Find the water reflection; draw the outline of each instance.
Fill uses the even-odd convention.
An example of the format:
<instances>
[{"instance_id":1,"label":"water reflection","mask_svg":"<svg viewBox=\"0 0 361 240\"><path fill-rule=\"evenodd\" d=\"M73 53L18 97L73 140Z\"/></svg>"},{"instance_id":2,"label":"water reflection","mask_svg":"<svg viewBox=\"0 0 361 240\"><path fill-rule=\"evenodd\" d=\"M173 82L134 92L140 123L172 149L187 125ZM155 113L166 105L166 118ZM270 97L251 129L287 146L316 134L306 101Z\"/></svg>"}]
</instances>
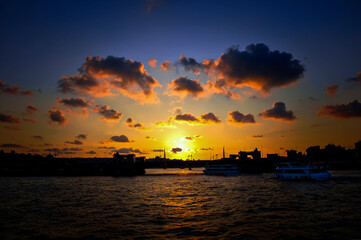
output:
<instances>
[{"instance_id":1,"label":"water reflection","mask_svg":"<svg viewBox=\"0 0 361 240\"><path fill-rule=\"evenodd\" d=\"M155 168L153 169L146 169L146 175L187 175L198 175L203 174L203 172L204 168L195 168L191 169L187 168Z\"/></svg>"},{"instance_id":2,"label":"water reflection","mask_svg":"<svg viewBox=\"0 0 361 240\"><path fill-rule=\"evenodd\" d=\"M359 190L361 186L361 173L344 172L340 174L334 173L335 179L325 182L290 182L274 180L270 174L229 177L197 175L150 175L120 178L104 177L81 177L67 178L55 177L33 178L0 178L0 239L16 239L25 236L34 239L45 238L58 239L62 238L101 239L107 238L148 239L181 238L217 239L244 238L310 238L347 239L359 237L361 211L359 207L361 203ZM154 174L161 174L156 171L176 171L171 169L154 170Z\"/></svg>"}]
</instances>

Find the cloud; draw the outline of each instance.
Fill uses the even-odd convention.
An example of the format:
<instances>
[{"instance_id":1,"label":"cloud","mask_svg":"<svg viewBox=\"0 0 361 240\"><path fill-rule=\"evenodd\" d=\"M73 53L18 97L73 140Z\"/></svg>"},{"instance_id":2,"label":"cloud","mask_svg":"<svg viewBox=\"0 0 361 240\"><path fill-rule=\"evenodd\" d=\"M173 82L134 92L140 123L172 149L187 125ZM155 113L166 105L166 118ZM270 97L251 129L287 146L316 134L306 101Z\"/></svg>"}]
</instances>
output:
<instances>
[{"instance_id":1,"label":"cloud","mask_svg":"<svg viewBox=\"0 0 361 240\"><path fill-rule=\"evenodd\" d=\"M10 86L5 83L6 82L0 81L0 93L5 93L11 95L21 95L28 96L32 96L35 94L31 91L20 91L21 87L17 86Z\"/></svg>"},{"instance_id":2,"label":"cloud","mask_svg":"<svg viewBox=\"0 0 361 240\"><path fill-rule=\"evenodd\" d=\"M339 85L337 84L332 84L334 85L329 85L326 90L326 94L328 94L330 96L336 96Z\"/></svg>"},{"instance_id":3,"label":"cloud","mask_svg":"<svg viewBox=\"0 0 361 240\"><path fill-rule=\"evenodd\" d=\"M181 55L177 63L179 65L183 66L185 70L195 74L199 75L201 70L202 70L203 66L203 64L198 62L193 58L186 58L185 54Z\"/></svg>"},{"instance_id":4,"label":"cloud","mask_svg":"<svg viewBox=\"0 0 361 240\"><path fill-rule=\"evenodd\" d=\"M84 143L78 140L73 140L75 141L65 141L65 144L79 145L83 145Z\"/></svg>"},{"instance_id":5,"label":"cloud","mask_svg":"<svg viewBox=\"0 0 361 240\"><path fill-rule=\"evenodd\" d=\"M149 136L145 136L146 139L155 141L157 139Z\"/></svg>"},{"instance_id":6,"label":"cloud","mask_svg":"<svg viewBox=\"0 0 361 240\"><path fill-rule=\"evenodd\" d=\"M149 128L145 127L144 127L143 123L135 123L132 117L129 117L124 123L130 128L134 128L142 130L149 130Z\"/></svg>"},{"instance_id":7,"label":"cloud","mask_svg":"<svg viewBox=\"0 0 361 240\"><path fill-rule=\"evenodd\" d=\"M213 150L213 148L201 148L198 150L205 151Z\"/></svg>"},{"instance_id":8,"label":"cloud","mask_svg":"<svg viewBox=\"0 0 361 240\"><path fill-rule=\"evenodd\" d=\"M164 149L153 149L152 152L164 152Z\"/></svg>"},{"instance_id":9,"label":"cloud","mask_svg":"<svg viewBox=\"0 0 361 240\"><path fill-rule=\"evenodd\" d=\"M148 61L148 65L153 68L155 68L157 65L157 60L155 59L149 59Z\"/></svg>"},{"instance_id":10,"label":"cloud","mask_svg":"<svg viewBox=\"0 0 361 240\"><path fill-rule=\"evenodd\" d=\"M70 118L65 117L65 116L62 110L58 108L52 108L48 111L49 121L50 123L54 122L59 124L61 126L65 126L67 123L69 119Z\"/></svg>"},{"instance_id":11,"label":"cloud","mask_svg":"<svg viewBox=\"0 0 361 240\"><path fill-rule=\"evenodd\" d=\"M46 148L48 149L44 149L44 151L51 152L57 152L62 151L58 148Z\"/></svg>"},{"instance_id":12,"label":"cloud","mask_svg":"<svg viewBox=\"0 0 361 240\"><path fill-rule=\"evenodd\" d=\"M361 73L360 71L356 77L352 77L346 79L348 80L346 81L355 82L357 83L357 82L361 84Z\"/></svg>"},{"instance_id":13,"label":"cloud","mask_svg":"<svg viewBox=\"0 0 361 240\"><path fill-rule=\"evenodd\" d=\"M172 152L175 154L177 154L177 153L182 151L182 148L176 147L177 148L172 148L171 151Z\"/></svg>"},{"instance_id":14,"label":"cloud","mask_svg":"<svg viewBox=\"0 0 361 240\"><path fill-rule=\"evenodd\" d=\"M173 114L182 114L182 107L177 107L173 108L174 109L167 111L170 112Z\"/></svg>"},{"instance_id":15,"label":"cloud","mask_svg":"<svg viewBox=\"0 0 361 240\"><path fill-rule=\"evenodd\" d=\"M89 151L87 152L86 153L86 154L90 154L95 155L97 153L94 151Z\"/></svg>"},{"instance_id":16,"label":"cloud","mask_svg":"<svg viewBox=\"0 0 361 240\"><path fill-rule=\"evenodd\" d=\"M154 125L157 127L162 128L175 128L177 127L173 124L172 120L169 120L165 122L163 121L156 122Z\"/></svg>"},{"instance_id":17,"label":"cloud","mask_svg":"<svg viewBox=\"0 0 361 240\"><path fill-rule=\"evenodd\" d=\"M47 148L49 149L44 149L44 151L50 152L54 152L55 154L64 155L73 155L78 153L78 152L83 150L84 149L76 148L65 148L61 149L57 148Z\"/></svg>"},{"instance_id":18,"label":"cloud","mask_svg":"<svg viewBox=\"0 0 361 240\"><path fill-rule=\"evenodd\" d=\"M36 135L38 136L32 136L32 138L40 140L43 140L43 138L44 137L40 136Z\"/></svg>"},{"instance_id":19,"label":"cloud","mask_svg":"<svg viewBox=\"0 0 361 240\"><path fill-rule=\"evenodd\" d=\"M57 99L58 105L64 105L69 107L78 108L86 108L90 106L90 102L86 101L84 98L80 97L75 98L71 98L61 99L60 97L58 98Z\"/></svg>"},{"instance_id":20,"label":"cloud","mask_svg":"<svg viewBox=\"0 0 361 240\"><path fill-rule=\"evenodd\" d=\"M114 95L119 92L124 95L129 97L142 103L157 103L159 100L153 90L154 87L161 86L157 80L147 74L142 63L121 57L109 56L105 58L99 57L87 57L85 63L82 64L77 75L66 77L68 76L63 76L58 82L58 87L62 93L69 93L88 94L94 96Z\"/></svg>"},{"instance_id":21,"label":"cloud","mask_svg":"<svg viewBox=\"0 0 361 240\"><path fill-rule=\"evenodd\" d=\"M246 115L243 114L238 111L233 111L228 113L228 118L226 121L232 124L240 125L249 124L255 124L256 122L254 118L254 115L250 114L246 114Z\"/></svg>"},{"instance_id":22,"label":"cloud","mask_svg":"<svg viewBox=\"0 0 361 240\"><path fill-rule=\"evenodd\" d=\"M27 151L30 153L38 153L41 151L38 149L31 149Z\"/></svg>"},{"instance_id":23,"label":"cloud","mask_svg":"<svg viewBox=\"0 0 361 240\"><path fill-rule=\"evenodd\" d=\"M252 136L248 137L251 139L256 139L263 138L263 135L254 135Z\"/></svg>"},{"instance_id":24,"label":"cloud","mask_svg":"<svg viewBox=\"0 0 361 240\"><path fill-rule=\"evenodd\" d=\"M216 60L210 59L206 59L201 63L192 58L186 58L183 54L176 64L183 66L185 70L198 74L202 71L209 76L213 77L213 81L208 81L207 85L207 89L209 93L221 94L235 99L241 97L234 88L250 87L259 91L263 94L270 93L272 88L280 87L284 87L294 83L303 76L305 70L300 61L296 59L289 53L277 51L271 51L264 43L248 45L244 51L240 51L237 47L231 47Z\"/></svg>"},{"instance_id":25,"label":"cloud","mask_svg":"<svg viewBox=\"0 0 361 240\"><path fill-rule=\"evenodd\" d=\"M355 101L349 102L346 104L327 105L323 106L318 110L318 114L319 116L323 116L335 118L340 119L345 119L361 117L361 103L358 102L358 100L353 100Z\"/></svg>"},{"instance_id":26,"label":"cloud","mask_svg":"<svg viewBox=\"0 0 361 240\"><path fill-rule=\"evenodd\" d=\"M271 119L285 121L294 121L296 118L293 113L292 111L286 111L286 108L285 103L276 101L276 102L273 103L273 107L271 109L265 110L261 113L259 114L262 118L267 119Z\"/></svg>"},{"instance_id":27,"label":"cloud","mask_svg":"<svg viewBox=\"0 0 361 240\"><path fill-rule=\"evenodd\" d=\"M19 124L20 122L19 118L15 116L10 114L11 115L8 115L0 113L0 122L7 123L15 124Z\"/></svg>"},{"instance_id":28,"label":"cloud","mask_svg":"<svg viewBox=\"0 0 361 240\"><path fill-rule=\"evenodd\" d=\"M222 121L219 118L212 113L211 112L209 113L204 114L197 118L193 115L190 113L178 114L174 117L174 121L181 122L183 122L191 125L200 124L218 124Z\"/></svg>"},{"instance_id":29,"label":"cloud","mask_svg":"<svg viewBox=\"0 0 361 240\"><path fill-rule=\"evenodd\" d=\"M116 110L108 108L110 107L106 105L103 106L97 105L96 106L93 110L103 116L101 119L106 120L115 121L119 121L121 119L122 115L122 113L120 113Z\"/></svg>"},{"instance_id":30,"label":"cloud","mask_svg":"<svg viewBox=\"0 0 361 240\"><path fill-rule=\"evenodd\" d=\"M112 152L125 153L127 154L132 153L144 154L144 152L142 152L142 151L138 149L133 149L132 147L130 148L121 148L117 150L113 150Z\"/></svg>"},{"instance_id":31,"label":"cloud","mask_svg":"<svg viewBox=\"0 0 361 240\"><path fill-rule=\"evenodd\" d=\"M26 148L25 146L18 144L9 143L5 143L1 145L0 146L0 147L5 148Z\"/></svg>"},{"instance_id":32,"label":"cloud","mask_svg":"<svg viewBox=\"0 0 361 240\"><path fill-rule=\"evenodd\" d=\"M234 99L240 99L241 97L239 93L235 92L234 87L230 86L226 81L225 79L216 79L212 82L213 81L208 81L205 87L208 94L214 94L223 95L229 98Z\"/></svg>"},{"instance_id":33,"label":"cloud","mask_svg":"<svg viewBox=\"0 0 361 240\"><path fill-rule=\"evenodd\" d=\"M190 125L196 125L217 124L221 123L221 120L214 114L210 112L202 115L197 118L193 114L189 113L181 113L181 111L177 111L180 112L173 117L170 117L168 121L167 122L163 122L163 121L155 123L156 127L162 127L175 128L175 127L172 122L185 123L186 123Z\"/></svg>"},{"instance_id":34,"label":"cloud","mask_svg":"<svg viewBox=\"0 0 361 240\"><path fill-rule=\"evenodd\" d=\"M200 119L203 124L209 124L213 123L217 124L222 122L221 121L217 116L216 117L214 113L210 112L205 114L204 114L200 116Z\"/></svg>"},{"instance_id":35,"label":"cloud","mask_svg":"<svg viewBox=\"0 0 361 240\"><path fill-rule=\"evenodd\" d=\"M199 119L195 117L195 116L190 113L186 113L182 114L177 114L174 118L174 120L179 121L183 121L189 123L195 122L195 123L199 122Z\"/></svg>"},{"instance_id":36,"label":"cloud","mask_svg":"<svg viewBox=\"0 0 361 240\"><path fill-rule=\"evenodd\" d=\"M98 149L104 149L111 150L116 148L114 147L109 147L103 146L105 147L98 147Z\"/></svg>"},{"instance_id":37,"label":"cloud","mask_svg":"<svg viewBox=\"0 0 361 240\"><path fill-rule=\"evenodd\" d=\"M188 136L184 137L185 140L192 141L196 140L200 138L202 138L202 136L200 135L197 135L193 136Z\"/></svg>"},{"instance_id":38,"label":"cloud","mask_svg":"<svg viewBox=\"0 0 361 240\"><path fill-rule=\"evenodd\" d=\"M81 151L84 149L78 148L65 148L61 149L61 151Z\"/></svg>"},{"instance_id":39,"label":"cloud","mask_svg":"<svg viewBox=\"0 0 361 240\"><path fill-rule=\"evenodd\" d=\"M3 128L8 130L17 131L21 130L21 126L19 125L14 125L10 126L4 126Z\"/></svg>"},{"instance_id":40,"label":"cloud","mask_svg":"<svg viewBox=\"0 0 361 240\"><path fill-rule=\"evenodd\" d=\"M123 142L121 143L129 142L133 142L135 141L130 141L127 136L123 135L119 135L121 136L112 136L110 139L111 141L116 142Z\"/></svg>"},{"instance_id":41,"label":"cloud","mask_svg":"<svg viewBox=\"0 0 361 240\"><path fill-rule=\"evenodd\" d=\"M26 122L35 124L37 122L36 119L25 118L21 119L24 121L22 122Z\"/></svg>"},{"instance_id":42,"label":"cloud","mask_svg":"<svg viewBox=\"0 0 361 240\"><path fill-rule=\"evenodd\" d=\"M205 96L205 91L203 87L199 81L197 80L190 79L186 77L179 77L179 78L172 80L172 82L168 84L167 90L166 94L170 96L178 96L182 99L187 96L191 96L196 99L197 99L201 96Z\"/></svg>"},{"instance_id":43,"label":"cloud","mask_svg":"<svg viewBox=\"0 0 361 240\"><path fill-rule=\"evenodd\" d=\"M24 112L23 113L23 114L27 114L38 113L39 111L39 109L34 106L30 104L26 107L26 108Z\"/></svg>"},{"instance_id":44,"label":"cloud","mask_svg":"<svg viewBox=\"0 0 361 240\"><path fill-rule=\"evenodd\" d=\"M214 62L215 66L212 66L212 62L205 66L207 68L213 67L226 81L227 84L231 86L249 86L268 94L272 88L279 87L283 87L292 84L302 77L305 70L299 60L293 59L292 55L288 53L276 51L272 51L264 44L252 44L247 46L245 51L239 51L239 49L235 47L229 48L218 60Z\"/></svg>"},{"instance_id":45,"label":"cloud","mask_svg":"<svg viewBox=\"0 0 361 240\"><path fill-rule=\"evenodd\" d=\"M96 79L96 78L89 74L84 74L78 73L78 75L74 76L63 76L58 82L58 88L63 94L70 93L87 94L97 96L111 95L111 93L107 87Z\"/></svg>"},{"instance_id":46,"label":"cloud","mask_svg":"<svg viewBox=\"0 0 361 240\"><path fill-rule=\"evenodd\" d=\"M165 71L172 69L172 65L173 66L170 62L171 61L166 60L168 61L163 62L160 66L160 68L164 70Z\"/></svg>"},{"instance_id":47,"label":"cloud","mask_svg":"<svg viewBox=\"0 0 361 240\"><path fill-rule=\"evenodd\" d=\"M88 134L80 134L74 138L81 139L87 139L88 138Z\"/></svg>"},{"instance_id":48,"label":"cloud","mask_svg":"<svg viewBox=\"0 0 361 240\"><path fill-rule=\"evenodd\" d=\"M322 125L319 123L314 123L316 124L312 124L310 127L314 128L319 127Z\"/></svg>"}]
</instances>

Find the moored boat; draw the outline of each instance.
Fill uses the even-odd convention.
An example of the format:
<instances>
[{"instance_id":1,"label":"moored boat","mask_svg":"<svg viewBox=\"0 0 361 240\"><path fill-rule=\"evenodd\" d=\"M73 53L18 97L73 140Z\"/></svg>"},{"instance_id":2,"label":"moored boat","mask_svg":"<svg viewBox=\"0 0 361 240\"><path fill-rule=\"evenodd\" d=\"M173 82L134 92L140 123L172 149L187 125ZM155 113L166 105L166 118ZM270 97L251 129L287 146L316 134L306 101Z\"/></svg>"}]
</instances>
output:
<instances>
[{"instance_id":1,"label":"moored boat","mask_svg":"<svg viewBox=\"0 0 361 240\"><path fill-rule=\"evenodd\" d=\"M280 179L284 179L299 180L305 179L304 180L308 179L317 180L326 180L330 178L331 174L327 169L325 166L318 165L314 165L311 163L292 163L288 162L286 163L280 163L276 169L277 170L273 173Z\"/></svg>"}]
</instances>

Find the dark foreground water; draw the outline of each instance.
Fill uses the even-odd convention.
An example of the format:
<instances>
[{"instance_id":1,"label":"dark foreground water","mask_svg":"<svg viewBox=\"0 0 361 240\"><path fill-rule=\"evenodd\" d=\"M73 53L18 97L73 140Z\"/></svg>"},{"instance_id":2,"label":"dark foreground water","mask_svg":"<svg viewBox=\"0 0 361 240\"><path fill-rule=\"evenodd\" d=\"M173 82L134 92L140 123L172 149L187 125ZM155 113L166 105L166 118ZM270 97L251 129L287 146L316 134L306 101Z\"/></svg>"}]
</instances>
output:
<instances>
[{"instance_id":1,"label":"dark foreground water","mask_svg":"<svg viewBox=\"0 0 361 240\"><path fill-rule=\"evenodd\" d=\"M325 182L289 182L273 179L272 174L248 175L233 177L223 177L199 175L186 175L190 173L201 173L200 169L191 171L176 169L165 170L153 169L146 172L151 175L136 177L0 177L0 239L255 239L361 239L361 171L345 171L333 172L333 178ZM161 175L178 173L181 175Z\"/></svg>"}]
</instances>

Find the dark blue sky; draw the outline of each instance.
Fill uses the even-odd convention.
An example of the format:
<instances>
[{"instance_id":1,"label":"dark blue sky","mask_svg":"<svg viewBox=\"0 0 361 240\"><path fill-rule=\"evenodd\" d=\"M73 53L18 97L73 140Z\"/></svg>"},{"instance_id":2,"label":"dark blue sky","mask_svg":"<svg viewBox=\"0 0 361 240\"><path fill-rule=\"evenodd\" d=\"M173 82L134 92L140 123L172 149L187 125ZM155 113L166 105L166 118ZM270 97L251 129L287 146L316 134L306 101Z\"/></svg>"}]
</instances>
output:
<instances>
[{"instance_id":1,"label":"dark blue sky","mask_svg":"<svg viewBox=\"0 0 361 240\"><path fill-rule=\"evenodd\" d=\"M137 149L149 154L154 149L184 148L183 157L191 152L205 158L207 154L198 149L224 145L232 152L262 147L266 153L278 152L280 148L304 150L311 145L324 145L330 142L350 146L360 140L361 78L361 29L361 1L198 1L152 0L106 1L0 1L0 137L0 144L19 144L30 147L34 140L33 136L39 136L60 149L66 147L66 142L72 142L75 134L88 134L89 138L82 155L87 151L98 151L104 142L115 148ZM125 134L131 141L127 143L108 142L115 133L118 137ZM201 136L192 144L183 140L193 136ZM161 63L170 60L171 69L162 68ZM176 114L181 119L190 119L194 122L177 122ZM158 61L152 68L148 62L151 58ZM46 149L44 145L37 144L40 152ZM129 118L135 120L131 124L123 122ZM219 60L202 63L206 59ZM104 149L102 157L109 154Z\"/></svg>"},{"instance_id":2,"label":"dark blue sky","mask_svg":"<svg viewBox=\"0 0 361 240\"><path fill-rule=\"evenodd\" d=\"M306 74L311 74L319 81L332 81L354 75L360 70L361 54L360 1L354 1L268 1L156 1L152 10L147 12L149 1L130 1L58 1L13 1L1 3L0 79L29 87L34 84L48 88L63 75L73 74L87 56L122 56L144 62L153 57L160 61L177 59L182 53L201 61L206 58L217 58L230 46L239 45L241 49L252 43L265 43L272 49L289 52L299 59L307 57L312 66L308 66Z\"/></svg>"}]
</instances>

